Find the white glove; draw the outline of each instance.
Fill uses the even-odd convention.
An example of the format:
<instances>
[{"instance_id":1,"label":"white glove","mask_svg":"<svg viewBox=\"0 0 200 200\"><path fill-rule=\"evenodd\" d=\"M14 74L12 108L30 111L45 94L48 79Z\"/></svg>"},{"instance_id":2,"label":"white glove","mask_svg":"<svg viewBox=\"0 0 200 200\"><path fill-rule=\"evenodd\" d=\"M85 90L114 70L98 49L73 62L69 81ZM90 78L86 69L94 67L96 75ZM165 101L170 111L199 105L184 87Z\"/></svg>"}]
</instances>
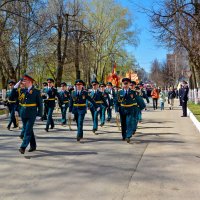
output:
<instances>
[{"instance_id":1,"label":"white glove","mask_svg":"<svg viewBox=\"0 0 200 200\"><path fill-rule=\"evenodd\" d=\"M36 119L38 121L42 120L41 119L41 117L37 116Z\"/></svg>"},{"instance_id":2,"label":"white glove","mask_svg":"<svg viewBox=\"0 0 200 200\"><path fill-rule=\"evenodd\" d=\"M19 115L19 114L16 110L15 112L15 116L18 117Z\"/></svg>"},{"instance_id":3,"label":"white glove","mask_svg":"<svg viewBox=\"0 0 200 200\"><path fill-rule=\"evenodd\" d=\"M17 82L14 87L16 90L18 88L21 82L21 80Z\"/></svg>"},{"instance_id":4,"label":"white glove","mask_svg":"<svg viewBox=\"0 0 200 200\"><path fill-rule=\"evenodd\" d=\"M100 111L100 107L99 108L98 106L97 111Z\"/></svg>"},{"instance_id":5,"label":"white glove","mask_svg":"<svg viewBox=\"0 0 200 200\"><path fill-rule=\"evenodd\" d=\"M65 104L63 104L62 106L64 109L65 105Z\"/></svg>"},{"instance_id":6,"label":"white glove","mask_svg":"<svg viewBox=\"0 0 200 200\"><path fill-rule=\"evenodd\" d=\"M116 117L119 117L119 112L116 112Z\"/></svg>"},{"instance_id":7,"label":"white glove","mask_svg":"<svg viewBox=\"0 0 200 200\"><path fill-rule=\"evenodd\" d=\"M110 106L110 109L112 109L112 106Z\"/></svg>"},{"instance_id":8,"label":"white glove","mask_svg":"<svg viewBox=\"0 0 200 200\"><path fill-rule=\"evenodd\" d=\"M69 112L68 115L68 119L71 119L71 112Z\"/></svg>"}]
</instances>

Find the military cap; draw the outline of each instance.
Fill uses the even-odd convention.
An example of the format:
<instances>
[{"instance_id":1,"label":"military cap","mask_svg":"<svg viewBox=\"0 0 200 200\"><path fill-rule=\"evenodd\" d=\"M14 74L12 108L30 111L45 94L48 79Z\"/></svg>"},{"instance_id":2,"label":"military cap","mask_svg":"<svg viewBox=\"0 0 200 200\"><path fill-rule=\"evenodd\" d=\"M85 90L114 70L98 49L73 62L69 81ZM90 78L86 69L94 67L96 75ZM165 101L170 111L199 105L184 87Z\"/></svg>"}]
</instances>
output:
<instances>
[{"instance_id":1,"label":"military cap","mask_svg":"<svg viewBox=\"0 0 200 200\"><path fill-rule=\"evenodd\" d=\"M144 84L141 80L138 85L141 86L145 85Z\"/></svg>"},{"instance_id":2,"label":"military cap","mask_svg":"<svg viewBox=\"0 0 200 200\"><path fill-rule=\"evenodd\" d=\"M22 78L23 78L23 81L25 79L31 81L31 82L35 81L32 77L27 74L24 74Z\"/></svg>"},{"instance_id":3,"label":"military cap","mask_svg":"<svg viewBox=\"0 0 200 200\"><path fill-rule=\"evenodd\" d=\"M48 85L48 83L46 82L41 83L44 85Z\"/></svg>"},{"instance_id":4,"label":"military cap","mask_svg":"<svg viewBox=\"0 0 200 200\"><path fill-rule=\"evenodd\" d=\"M131 81L131 84L136 85L136 82L135 81Z\"/></svg>"},{"instance_id":5,"label":"military cap","mask_svg":"<svg viewBox=\"0 0 200 200\"><path fill-rule=\"evenodd\" d=\"M140 90L140 87L138 86L135 87L136 90Z\"/></svg>"},{"instance_id":6,"label":"military cap","mask_svg":"<svg viewBox=\"0 0 200 200\"><path fill-rule=\"evenodd\" d=\"M54 79L50 78L48 78L47 81L50 81L54 83Z\"/></svg>"},{"instance_id":7,"label":"military cap","mask_svg":"<svg viewBox=\"0 0 200 200\"><path fill-rule=\"evenodd\" d=\"M77 79L75 82L75 86L76 84L80 84L84 85L84 81L80 79Z\"/></svg>"},{"instance_id":8,"label":"military cap","mask_svg":"<svg viewBox=\"0 0 200 200\"><path fill-rule=\"evenodd\" d=\"M99 86L100 84L100 88L101 86L106 87L106 84L105 83L100 83Z\"/></svg>"},{"instance_id":9,"label":"military cap","mask_svg":"<svg viewBox=\"0 0 200 200\"><path fill-rule=\"evenodd\" d=\"M15 82L16 81L11 80L10 81L9 79L8 84L13 84L14 86Z\"/></svg>"},{"instance_id":10,"label":"military cap","mask_svg":"<svg viewBox=\"0 0 200 200\"><path fill-rule=\"evenodd\" d=\"M62 82L61 85L62 86L67 86L67 83L66 82Z\"/></svg>"},{"instance_id":11,"label":"military cap","mask_svg":"<svg viewBox=\"0 0 200 200\"><path fill-rule=\"evenodd\" d=\"M128 78L124 78L123 77L122 82L130 82L132 81Z\"/></svg>"},{"instance_id":12,"label":"military cap","mask_svg":"<svg viewBox=\"0 0 200 200\"><path fill-rule=\"evenodd\" d=\"M93 80L92 79L91 84L95 83L98 84L100 83L96 80Z\"/></svg>"},{"instance_id":13,"label":"military cap","mask_svg":"<svg viewBox=\"0 0 200 200\"><path fill-rule=\"evenodd\" d=\"M107 85L111 85L112 87L112 83L111 82L107 82L106 86Z\"/></svg>"}]
</instances>

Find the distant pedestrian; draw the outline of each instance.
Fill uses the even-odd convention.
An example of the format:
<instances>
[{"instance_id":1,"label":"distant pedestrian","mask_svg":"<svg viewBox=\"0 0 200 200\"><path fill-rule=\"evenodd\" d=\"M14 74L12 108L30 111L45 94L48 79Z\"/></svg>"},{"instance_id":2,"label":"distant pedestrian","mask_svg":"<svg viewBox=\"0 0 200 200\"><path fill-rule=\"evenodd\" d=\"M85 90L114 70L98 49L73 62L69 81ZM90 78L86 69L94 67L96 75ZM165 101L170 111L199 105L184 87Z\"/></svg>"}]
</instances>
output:
<instances>
[{"instance_id":1,"label":"distant pedestrian","mask_svg":"<svg viewBox=\"0 0 200 200\"><path fill-rule=\"evenodd\" d=\"M186 81L183 81L182 85L183 83L183 85L181 98L182 104L183 115L180 117L187 117L187 107L188 95L189 89Z\"/></svg>"},{"instance_id":2,"label":"distant pedestrian","mask_svg":"<svg viewBox=\"0 0 200 200\"><path fill-rule=\"evenodd\" d=\"M166 96L164 90L165 89L161 89L160 96L160 102L161 110L164 110L164 105L166 100Z\"/></svg>"},{"instance_id":3,"label":"distant pedestrian","mask_svg":"<svg viewBox=\"0 0 200 200\"><path fill-rule=\"evenodd\" d=\"M158 108L157 107L159 96L159 91L155 86L154 88L151 93L151 94L153 101L153 106L154 110Z\"/></svg>"},{"instance_id":4,"label":"distant pedestrian","mask_svg":"<svg viewBox=\"0 0 200 200\"><path fill-rule=\"evenodd\" d=\"M176 96L176 95L175 91L173 87L170 87L169 90L168 95L168 99L169 109L172 110L174 105L174 100Z\"/></svg>"}]
</instances>

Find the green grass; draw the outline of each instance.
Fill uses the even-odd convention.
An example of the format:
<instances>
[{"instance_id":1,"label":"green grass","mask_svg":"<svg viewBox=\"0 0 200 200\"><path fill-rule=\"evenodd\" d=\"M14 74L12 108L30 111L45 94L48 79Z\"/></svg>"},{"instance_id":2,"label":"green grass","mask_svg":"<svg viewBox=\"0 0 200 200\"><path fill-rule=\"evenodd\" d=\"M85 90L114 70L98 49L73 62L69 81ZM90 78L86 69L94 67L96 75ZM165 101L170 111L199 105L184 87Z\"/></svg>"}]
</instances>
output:
<instances>
[{"instance_id":1,"label":"green grass","mask_svg":"<svg viewBox=\"0 0 200 200\"><path fill-rule=\"evenodd\" d=\"M1 115L5 114L5 110L0 110L0 115Z\"/></svg>"},{"instance_id":2,"label":"green grass","mask_svg":"<svg viewBox=\"0 0 200 200\"><path fill-rule=\"evenodd\" d=\"M191 102L189 102L188 105L188 107L195 116L200 123L200 104L195 104Z\"/></svg>"}]
</instances>

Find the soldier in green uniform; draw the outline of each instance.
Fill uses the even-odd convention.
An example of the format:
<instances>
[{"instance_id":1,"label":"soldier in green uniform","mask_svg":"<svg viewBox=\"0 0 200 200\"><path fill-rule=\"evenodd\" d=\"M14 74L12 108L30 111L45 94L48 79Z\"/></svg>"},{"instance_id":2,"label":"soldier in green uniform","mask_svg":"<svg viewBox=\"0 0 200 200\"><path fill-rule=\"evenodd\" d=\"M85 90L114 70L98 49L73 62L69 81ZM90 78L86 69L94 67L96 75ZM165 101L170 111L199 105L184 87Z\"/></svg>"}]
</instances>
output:
<instances>
[{"instance_id":1,"label":"soldier in green uniform","mask_svg":"<svg viewBox=\"0 0 200 200\"><path fill-rule=\"evenodd\" d=\"M126 142L130 143L130 139L135 132L137 127L137 120L138 108L137 108L140 103L138 98L135 92L129 88L131 80L128 78L123 78L122 81L123 85L123 89L119 90L117 96L118 100L116 101L115 108L116 114L117 116L120 115L121 125L122 135L122 139L128 141Z\"/></svg>"},{"instance_id":2,"label":"soldier in green uniform","mask_svg":"<svg viewBox=\"0 0 200 200\"><path fill-rule=\"evenodd\" d=\"M100 109L97 111L93 104L89 104L89 107L92 115L93 123L93 133L96 134L97 134L96 132L98 129L98 116L100 115L102 116L101 121L101 126L103 126L105 119L103 119L103 115L99 114L102 113L104 108L108 107L106 100L104 97L103 93L100 91L99 90L99 84L97 80L94 80L91 82L92 86L92 90L90 94L90 97L93 99Z\"/></svg>"},{"instance_id":3,"label":"soldier in green uniform","mask_svg":"<svg viewBox=\"0 0 200 200\"><path fill-rule=\"evenodd\" d=\"M67 90L67 84L64 82L62 82L61 85L61 91L59 93L60 98L62 102L59 102L59 105L61 109L62 119L61 123L63 124L61 125L65 125L67 121L66 116L67 110L69 106L70 93Z\"/></svg>"},{"instance_id":4,"label":"soldier in green uniform","mask_svg":"<svg viewBox=\"0 0 200 200\"><path fill-rule=\"evenodd\" d=\"M73 92L72 90L71 94L69 108L69 112L68 116L69 120L71 117L71 113L75 114L74 115L77 126L77 141L80 141L83 137L83 123L86 112L87 111L86 102L88 100L94 105L95 109L100 110L100 108L98 108L98 106L94 101L89 95L87 91L83 89L84 83L82 80L78 79L75 83L76 88Z\"/></svg>"},{"instance_id":5,"label":"soldier in green uniform","mask_svg":"<svg viewBox=\"0 0 200 200\"><path fill-rule=\"evenodd\" d=\"M42 120L47 120L48 107L47 104L47 92L48 86L47 82L43 82L43 87L41 95L43 100L43 113Z\"/></svg>"},{"instance_id":6,"label":"soldier in green uniform","mask_svg":"<svg viewBox=\"0 0 200 200\"><path fill-rule=\"evenodd\" d=\"M113 108L116 96L116 94L112 86L112 83L111 82L107 82L106 87L106 91L108 92L110 100L110 104L108 108L107 109L107 121L110 121L112 117L112 108Z\"/></svg>"},{"instance_id":7,"label":"soldier in green uniform","mask_svg":"<svg viewBox=\"0 0 200 200\"><path fill-rule=\"evenodd\" d=\"M43 117L42 116L42 101L40 91L36 89L33 85L33 83L34 79L28 75L24 75L23 78L23 84L25 85L26 89L23 94L21 98L20 103L21 108L20 111L20 115L22 120L23 126L22 131L23 129L24 133L23 141L19 150L20 153L24 155L25 151L30 142L30 147L29 152L35 151L36 149L36 142L33 130L33 126L37 115L39 112L39 118ZM21 80L14 86L14 88L11 93L11 96L19 98L17 90L18 86L19 87Z\"/></svg>"},{"instance_id":8,"label":"soldier in green uniform","mask_svg":"<svg viewBox=\"0 0 200 200\"><path fill-rule=\"evenodd\" d=\"M17 101L16 97L11 96L11 92L15 84L15 82L11 80L11 81L8 82L9 86L9 90L7 90L6 95L7 103L6 103L9 110L10 115L9 120L9 122L7 126L7 128L9 131L13 122L14 127L13 125L13 128L17 128L18 127L15 115L15 113L17 106Z\"/></svg>"},{"instance_id":9,"label":"soldier in green uniform","mask_svg":"<svg viewBox=\"0 0 200 200\"><path fill-rule=\"evenodd\" d=\"M45 131L48 132L49 130L49 126L51 125L50 129L51 128L52 130L54 127L54 123L53 116L52 118L53 113L56 103L55 104L56 96L61 104L62 104L62 102L59 95L57 90L54 86L54 80L51 78L49 78L47 79L48 87L46 92L47 96L46 103L47 101L47 121Z\"/></svg>"},{"instance_id":10,"label":"soldier in green uniform","mask_svg":"<svg viewBox=\"0 0 200 200\"><path fill-rule=\"evenodd\" d=\"M111 105L110 97L108 92L106 90L106 84L104 83L100 83L99 88L100 86L100 91L101 91L107 103L108 107ZM102 123L101 121L101 125L102 127L105 123L105 117L106 109L105 105L102 109L102 111L100 112L100 116Z\"/></svg>"}]
</instances>

